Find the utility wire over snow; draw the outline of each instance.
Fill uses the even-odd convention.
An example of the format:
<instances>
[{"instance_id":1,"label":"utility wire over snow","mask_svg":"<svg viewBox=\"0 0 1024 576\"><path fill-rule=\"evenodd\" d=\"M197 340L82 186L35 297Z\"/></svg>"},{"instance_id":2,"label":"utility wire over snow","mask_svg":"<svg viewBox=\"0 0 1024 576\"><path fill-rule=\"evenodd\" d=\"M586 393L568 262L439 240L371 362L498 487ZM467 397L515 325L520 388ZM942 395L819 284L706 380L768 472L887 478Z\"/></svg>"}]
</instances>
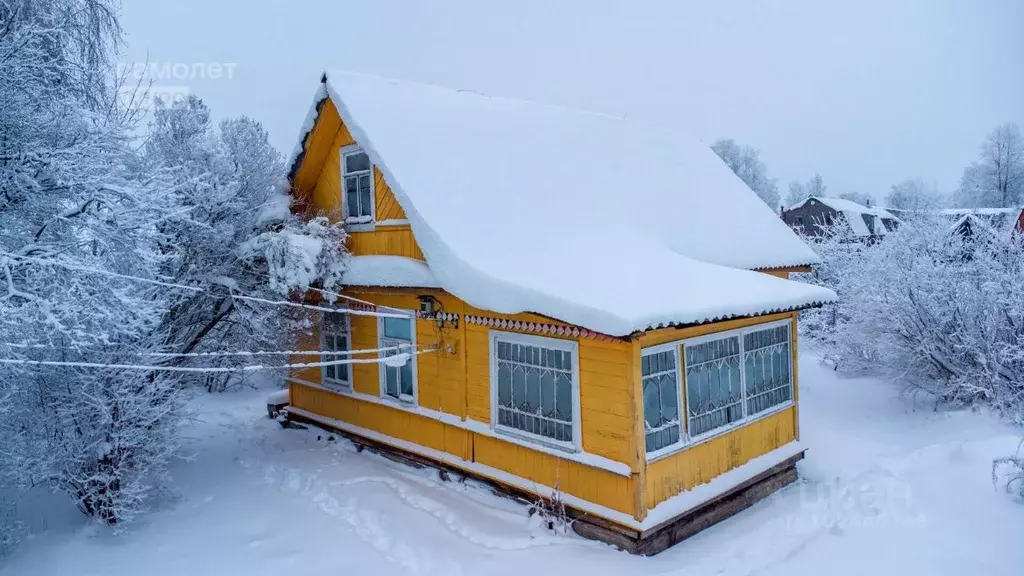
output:
<instances>
[{"instance_id":1,"label":"utility wire over snow","mask_svg":"<svg viewBox=\"0 0 1024 576\"><path fill-rule=\"evenodd\" d=\"M234 367L189 367L127 364L109 364L85 362L9 359L0 358L0 364L50 366L106 369L201 373L230 373L285 369L296 369L355 364L370 364L383 363L392 367L399 367L405 365L412 356L433 352L438 349L434 347L390 356L374 358L356 358L319 362L290 364L278 366L266 365L250 365Z\"/></svg>"},{"instance_id":2,"label":"utility wire over snow","mask_svg":"<svg viewBox=\"0 0 1024 576\"><path fill-rule=\"evenodd\" d=\"M208 290L204 288L121 274L99 269L78 266L62 262L14 254L0 251L1 256L44 265L50 265L77 271L101 275L148 284L191 291L197 293L213 296ZM365 316L405 319L409 318L409 314L386 313L340 308L331 308L280 300L272 300L230 292L230 296L236 299L272 305L300 308L324 312ZM376 306L372 303L334 293L340 297L358 302Z\"/></svg>"},{"instance_id":3,"label":"utility wire over snow","mask_svg":"<svg viewBox=\"0 0 1024 576\"><path fill-rule=\"evenodd\" d=\"M214 352L184 353L146 352L134 353L130 355L164 358L192 358L246 356L345 356L396 351L409 346L394 346L381 348L337 351L305 350L277 351L236 351ZM0 348L5 347L27 349L62 349L61 347L49 344L0 343Z\"/></svg>"}]
</instances>

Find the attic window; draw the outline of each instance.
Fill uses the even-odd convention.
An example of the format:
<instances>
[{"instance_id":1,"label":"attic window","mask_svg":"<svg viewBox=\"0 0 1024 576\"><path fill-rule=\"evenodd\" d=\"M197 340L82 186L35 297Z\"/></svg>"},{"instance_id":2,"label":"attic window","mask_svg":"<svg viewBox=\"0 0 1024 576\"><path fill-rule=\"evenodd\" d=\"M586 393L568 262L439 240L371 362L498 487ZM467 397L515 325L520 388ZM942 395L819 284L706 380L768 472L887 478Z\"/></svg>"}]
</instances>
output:
<instances>
[{"instance_id":1,"label":"attic window","mask_svg":"<svg viewBox=\"0 0 1024 576\"><path fill-rule=\"evenodd\" d=\"M342 168L344 193L345 221L351 223L369 223L373 221L373 188L372 165L366 152L358 148L354 148L348 151L342 150Z\"/></svg>"}]
</instances>

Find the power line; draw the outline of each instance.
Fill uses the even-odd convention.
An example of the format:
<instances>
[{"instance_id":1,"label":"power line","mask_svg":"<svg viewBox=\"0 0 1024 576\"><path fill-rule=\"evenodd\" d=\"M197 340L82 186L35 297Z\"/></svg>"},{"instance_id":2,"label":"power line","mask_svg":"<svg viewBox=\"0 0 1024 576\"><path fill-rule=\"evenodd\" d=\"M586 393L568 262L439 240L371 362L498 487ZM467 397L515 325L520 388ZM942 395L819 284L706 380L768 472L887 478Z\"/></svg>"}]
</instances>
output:
<instances>
[{"instance_id":1,"label":"power line","mask_svg":"<svg viewBox=\"0 0 1024 576\"><path fill-rule=\"evenodd\" d=\"M160 286L181 289L210 296L214 296L205 288L121 274L109 271L93 268L78 266L57 261L18 255L0 251L0 256L5 256L43 265L51 265L77 271L96 274ZM273 305L299 308L331 313L348 314L353 315L405 319L411 318L408 314L396 314L356 310L348 308L330 308L281 300L276 301L252 296L247 296L234 293L229 291L229 295L235 299ZM351 297L342 296L349 299L359 300Z\"/></svg>"},{"instance_id":2,"label":"power line","mask_svg":"<svg viewBox=\"0 0 1024 576\"><path fill-rule=\"evenodd\" d=\"M276 351L236 351L214 352L184 353L158 352L124 352L125 355L143 356L167 358L216 357L243 356L345 356L395 351L408 346L393 346L382 348L332 351L306 350ZM60 347L49 344L0 343L0 348L5 347L27 349L64 349L67 347ZM111 354L120 352L113 352L99 351L105 353Z\"/></svg>"},{"instance_id":3,"label":"power line","mask_svg":"<svg viewBox=\"0 0 1024 576\"><path fill-rule=\"evenodd\" d=\"M226 373L249 372L267 370L296 369L355 364L385 363L390 366L403 366L413 356L436 351L436 347L430 349L407 352L391 356L375 358L351 358L343 360L292 364L277 366L253 365L234 367L187 367L125 364L108 364L85 362L48 361L44 360L0 359L0 364L88 368L177 372L202 373Z\"/></svg>"}]
</instances>

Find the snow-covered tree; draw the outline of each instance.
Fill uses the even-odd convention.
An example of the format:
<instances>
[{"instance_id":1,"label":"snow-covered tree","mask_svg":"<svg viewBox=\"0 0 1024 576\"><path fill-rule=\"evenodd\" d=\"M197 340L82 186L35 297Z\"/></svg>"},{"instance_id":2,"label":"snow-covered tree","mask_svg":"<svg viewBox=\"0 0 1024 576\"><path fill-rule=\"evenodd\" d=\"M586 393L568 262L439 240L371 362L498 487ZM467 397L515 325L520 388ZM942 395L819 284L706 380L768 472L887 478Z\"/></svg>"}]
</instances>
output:
<instances>
[{"instance_id":1,"label":"snow-covered tree","mask_svg":"<svg viewBox=\"0 0 1024 576\"><path fill-rule=\"evenodd\" d=\"M964 207L1016 207L1024 202L1024 139L1018 126L1013 123L1007 123L993 130L981 146L979 160L965 167L956 196L957 204Z\"/></svg>"},{"instance_id":2,"label":"snow-covered tree","mask_svg":"<svg viewBox=\"0 0 1024 576\"><path fill-rule=\"evenodd\" d=\"M929 188L921 178L908 178L892 186L885 199L886 206L911 212L918 213L939 208L943 203L940 194L933 188Z\"/></svg>"},{"instance_id":3,"label":"snow-covered tree","mask_svg":"<svg viewBox=\"0 0 1024 576\"><path fill-rule=\"evenodd\" d=\"M237 293L268 298L327 279L327 285L337 285L333 270L343 270L345 231L322 220L307 224L293 221L279 195L284 177L284 164L278 152L269 144L268 135L259 123L247 118L229 119L214 127L206 105L197 97L191 96L170 106L157 105L146 148L148 164L174 171L177 183L174 196L176 211L160 225L167 239L163 249L168 256L161 273L176 283L210 288L215 294L180 291L173 294L165 320L168 348L180 353L213 352L219 349L274 349L286 343L290 331L282 324L284 317L277 308L232 297ZM244 356L181 359L180 366L233 366L249 361ZM223 390L231 381L232 373L199 376L208 390ZM283 278L277 274L277 266L307 266L305 275ZM320 247L312 257L304 252L283 250L284 246ZM253 257L254 249L264 257Z\"/></svg>"},{"instance_id":4,"label":"snow-covered tree","mask_svg":"<svg viewBox=\"0 0 1024 576\"><path fill-rule=\"evenodd\" d=\"M780 197L776 179L768 176L766 164L760 159L760 151L750 146L741 146L731 139L720 139L713 143L711 147L716 153L740 179L744 181L760 198L774 210L779 208Z\"/></svg>"},{"instance_id":5,"label":"snow-covered tree","mask_svg":"<svg viewBox=\"0 0 1024 576\"><path fill-rule=\"evenodd\" d=\"M805 183L794 181L790 182L785 200L785 207L789 208L812 196L822 197L826 195L827 188L824 183L821 175L817 173Z\"/></svg>"},{"instance_id":6,"label":"snow-covered tree","mask_svg":"<svg viewBox=\"0 0 1024 576\"><path fill-rule=\"evenodd\" d=\"M868 207L874 203L871 196L866 193L855 191L847 191L836 196L839 198L849 200Z\"/></svg>"},{"instance_id":7,"label":"snow-covered tree","mask_svg":"<svg viewBox=\"0 0 1024 576\"><path fill-rule=\"evenodd\" d=\"M1024 417L1024 245L1019 236L985 233L966 238L952 232L948 221L926 215L906 222L882 241L871 245L851 245L835 234L809 239L826 262L822 269L808 279L835 288L840 296L838 303L818 312L820 330L814 334L842 371L875 373L931 393L939 402L956 406L986 404L1021 422Z\"/></svg>"},{"instance_id":8,"label":"snow-covered tree","mask_svg":"<svg viewBox=\"0 0 1024 576\"><path fill-rule=\"evenodd\" d=\"M111 275L151 277L162 260L158 223L169 208L168 182L161 173L144 171L131 144L139 112L119 97L122 88L112 62L120 37L115 7L109 0L5 0L0 7L0 265L0 358L21 362L43 361L137 363L139 353L159 345L158 324L166 304L160 292ZM170 452L175 449L181 400L174 378L156 372L82 369L65 366L5 364L0 372L0 401L7 402L7 414L0 422L0 482L10 491L41 485L67 494L84 512L114 524L131 518L159 480Z\"/></svg>"}]
</instances>

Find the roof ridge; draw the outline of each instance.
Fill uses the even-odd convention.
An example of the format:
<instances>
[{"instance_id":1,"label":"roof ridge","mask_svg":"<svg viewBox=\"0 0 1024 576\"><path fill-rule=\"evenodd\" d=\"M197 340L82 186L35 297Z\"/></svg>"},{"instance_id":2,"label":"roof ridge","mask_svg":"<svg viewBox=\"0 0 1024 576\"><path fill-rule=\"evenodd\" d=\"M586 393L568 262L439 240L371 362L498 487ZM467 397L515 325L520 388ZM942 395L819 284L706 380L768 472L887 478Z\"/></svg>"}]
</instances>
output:
<instances>
[{"instance_id":1,"label":"roof ridge","mask_svg":"<svg viewBox=\"0 0 1024 576\"><path fill-rule=\"evenodd\" d=\"M371 79L399 84L406 84L448 92L469 95L499 101L517 104L525 104L580 114L627 122L640 126L653 126L629 120L628 112L621 115L560 104L510 96L489 94L473 88L460 88L405 78L393 77L376 74L337 68L322 70L322 80L329 84L331 83L332 74L338 74Z\"/></svg>"}]
</instances>

